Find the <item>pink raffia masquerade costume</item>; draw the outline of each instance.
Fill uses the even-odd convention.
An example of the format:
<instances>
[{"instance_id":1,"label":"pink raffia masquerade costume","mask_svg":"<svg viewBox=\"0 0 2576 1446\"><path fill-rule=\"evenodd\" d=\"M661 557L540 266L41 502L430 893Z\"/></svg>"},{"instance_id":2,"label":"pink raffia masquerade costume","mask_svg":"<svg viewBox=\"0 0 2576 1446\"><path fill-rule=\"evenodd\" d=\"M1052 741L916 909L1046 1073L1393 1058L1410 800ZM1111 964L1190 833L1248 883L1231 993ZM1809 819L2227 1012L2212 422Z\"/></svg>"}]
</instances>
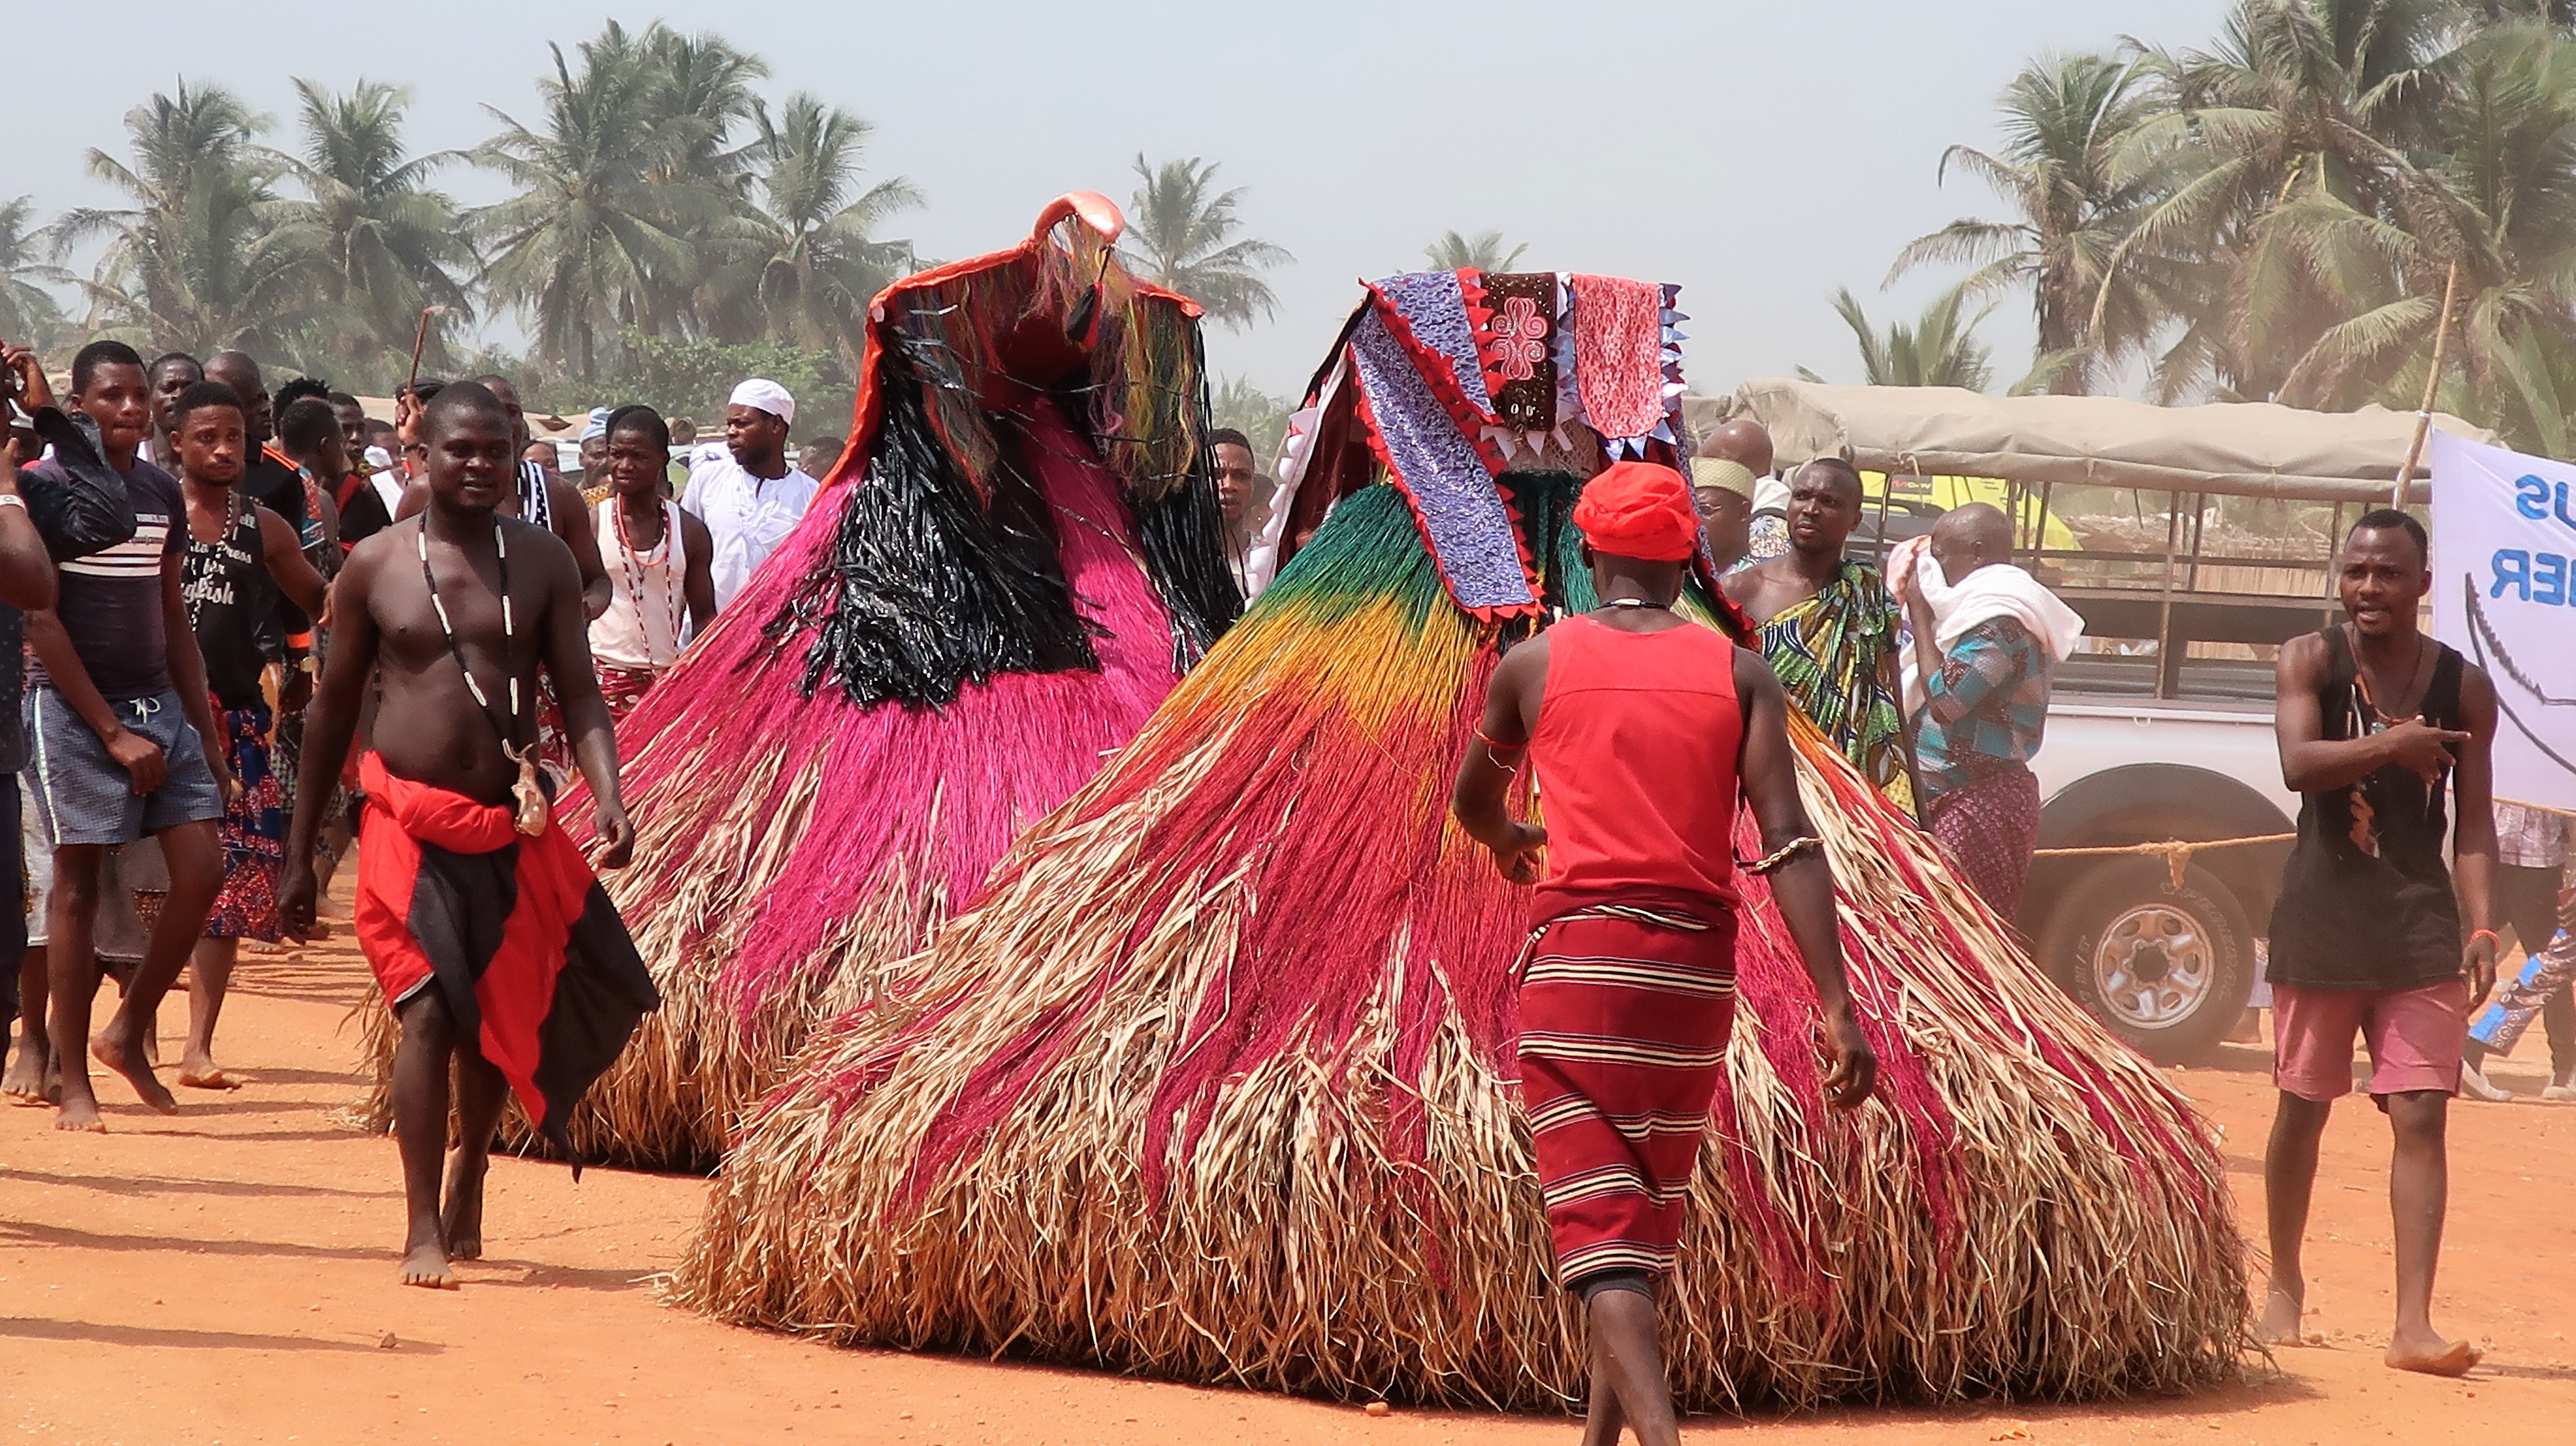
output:
<instances>
[{"instance_id":1,"label":"pink raffia masquerade costume","mask_svg":"<svg viewBox=\"0 0 2576 1446\"><path fill-rule=\"evenodd\" d=\"M678 1169L712 1167L735 1114L776 1082L811 1022L875 998L889 970L975 892L1012 837L1077 791L1140 724L1238 611L1203 453L1205 393L1195 304L1131 278L1110 252L1124 221L1104 197L1077 192L1050 205L1021 246L906 277L873 300L851 439L796 531L619 726L627 804L639 830L634 862L611 883L665 1003L571 1125L588 1156Z\"/></svg>"},{"instance_id":2,"label":"pink raffia masquerade costume","mask_svg":"<svg viewBox=\"0 0 2576 1446\"><path fill-rule=\"evenodd\" d=\"M1569 515L1583 480L1619 456L1677 463L1680 318L1671 289L1575 274L1394 276L1369 286L1295 415L1265 532L1277 578L1096 780L1012 847L973 908L948 922L903 981L902 1006L837 1019L744 1127L675 1289L716 1316L860 1342L1023 1354L1272 1390L1530 1407L1579 1399L1587 1366L1579 1317L1558 1290L1531 1137L1514 978L1532 906L1448 816L1447 794L1504 648L1596 600ZM1735 1023L1699 1150L1664 1318L1670 1380L1684 1407L1993 1392L2075 1396L2206 1383L2233 1369L2244 1331L2244 1266L2220 1159L2183 1100L2040 975L1922 836L1810 730L1800 739L1801 785L1838 879L1856 1013L1881 1063L1879 1100L1833 1117L1821 1097L1814 995L1762 879L1737 881ZM1713 589L1704 555L1686 604L1740 639L1743 622Z\"/></svg>"}]
</instances>

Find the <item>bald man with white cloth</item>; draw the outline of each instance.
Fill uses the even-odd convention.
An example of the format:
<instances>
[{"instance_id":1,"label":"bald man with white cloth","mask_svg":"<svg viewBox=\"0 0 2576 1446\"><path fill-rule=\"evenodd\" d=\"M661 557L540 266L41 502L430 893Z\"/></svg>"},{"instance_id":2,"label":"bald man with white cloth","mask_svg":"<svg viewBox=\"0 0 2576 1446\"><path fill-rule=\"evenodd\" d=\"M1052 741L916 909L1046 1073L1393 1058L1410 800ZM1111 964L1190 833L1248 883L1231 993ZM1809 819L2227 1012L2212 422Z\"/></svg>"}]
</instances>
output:
<instances>
[{"instance_id":1,"label":"bald man with white cloth","mask_svg":"<svg viewBox=\"0 0 2576 1446\"><path fill-rule=\"evenodd\" d=\"M794 400L782 385L756 377L741 383L732 392L725 414L726 452L702 456L692 469L680 506L705 522L712 538L711 569L717 609L727 607L761 563L795 528L818 489L817 481L788 463L786 445L795 412Z\"/></svg>"}]
</instances>

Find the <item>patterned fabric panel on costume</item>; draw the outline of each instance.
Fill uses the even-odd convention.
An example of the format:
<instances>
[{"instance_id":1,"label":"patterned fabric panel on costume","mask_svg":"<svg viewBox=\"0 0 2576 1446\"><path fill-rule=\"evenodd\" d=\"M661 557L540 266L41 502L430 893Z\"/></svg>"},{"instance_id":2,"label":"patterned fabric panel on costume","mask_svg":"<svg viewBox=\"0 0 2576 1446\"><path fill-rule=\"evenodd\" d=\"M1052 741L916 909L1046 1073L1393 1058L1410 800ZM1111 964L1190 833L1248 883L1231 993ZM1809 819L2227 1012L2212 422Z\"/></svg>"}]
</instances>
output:
<instances>
[{"instance_id":1,"label":"patterned fabric panel on costume","mask_svg":"<svg viewBox=\"0 0 2576 1446\"><path fill-rule=\"evenodd\" d=\"M1555 345L1558 288L1553 273L1485 274L1482 279L1484 313L1478 347L1495 415L1505 424L1529 432L1545 432L1557 426Z\"/></svg>"},{"instance_id":2,"label":"patterned fabric panel on costume","mask_svg":"<svg viewBox=\"0 0 2576 1446\"><path fill-rule=\"evenodd\" d=\"M1899 706L1883 684L1879 663L1894 648L1900 608L1874 568L1846 559L1838 576L1815 596L1790 607L1760 626L1760 648L1792 701L1886 798L1912 813L1915 804L1903 754Z\"/></svg>"},{"instance_id":3,"label":"patterned fabric panel on costume","mask_svg":"<svg viewBox=\"0 0 2576 1446\"><path fill-rule=\"evenodd\" d=\"M1695 921L1609 906L1583 910L1553 920L1535 934L1519 993L1521 1087L1561 1286L1573 1287L1583 1276L1610 1269L1668 1272L1682 1231L1686 1199L1725 1058L1735 1007L1734 916Z\"/></svg>"},{"instance_id":4,"label":"patterned fabric panel on costume","mask_svg":"<svg viewBox=\"0 0 2576 1446\"><path fill-rule=\"evenodd\" d=\"M1573 280L1577 382L1587 422L1606 439L1645 437L1665 422L1663 350L1665 288L1658 284L1611 277L1580 275Z\"/></svg>"},{"instance_id":5,"label":"patterned fabric panel on costume","mask_svg":"<svg viewBox=\"0 0 2576 1446\"><path fill-rule=\"evenodd\" d=\"M1477 334L1469 315L1460 278L1454 271L1398 274L1375 283L1378 289L1391 300L1417 342L1446 358L1460 392L1482 421L1493 421L1495 414L1479 352Z\"/></svg>"},{"instance_id":6,"label":"patterned fabric panel on costume","mask_svg":"<svg viewBox=\"0 0 2576 1446\"><path fill-rule=\"evenodd\" d=\"M2041 818L2041 799L2036 777L2026 766L2009 763L1978 778L1934 793L1928 808L1930 829L1955 869L1998 916L2009 921L2015 916L2025 887Z\"/></svg>"},{"instance_id":7,"label":"patterned fabric panel on costume","mask_svg":"<svg viewBox=\"0 0 2576 1446\"><path fill-rule=\"evenodd\" d=\"M1394 480L1408 498L1450 594L1461 607L1484 616L1519 614L1536 606L1530 580L1511 521L1495 484L1494 474L1417 371L1410 355L1372 307L1353 329L1350 350L1376 436Z\"/></svg>"},{"instance_id":8,"label":"patterned fabric panel on costume","mask_svg":"<svg viewBox=\"0 0 2576 1446\"><path fill-rule=\"evenodd\" d=\"M278 900L286 822L283 782L272 769L269 736L271 712L265 705L233 710L215 709L215 722L224 735L228 765L242 786L240 796L228 804L217 828L224 866L222 890L202 932L208 938L247 938L272 944L281 938Z\"/></svg>"}]
</instances>

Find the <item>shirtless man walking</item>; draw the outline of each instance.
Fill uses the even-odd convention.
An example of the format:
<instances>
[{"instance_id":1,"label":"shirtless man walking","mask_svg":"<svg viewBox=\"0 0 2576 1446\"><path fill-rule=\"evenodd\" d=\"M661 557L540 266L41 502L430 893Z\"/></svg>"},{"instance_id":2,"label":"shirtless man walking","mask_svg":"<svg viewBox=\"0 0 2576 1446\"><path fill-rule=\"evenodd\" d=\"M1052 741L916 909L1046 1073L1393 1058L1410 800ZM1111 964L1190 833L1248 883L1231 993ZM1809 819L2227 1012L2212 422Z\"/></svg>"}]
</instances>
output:
<instances>
[{"instance_id":1,"label":"shirtless man walking","mask_svg":"<svg viewBox=\"0 0 2576 1446\"><path fill-rule=\"evenodd\" d=\"M314 844L372 677L383 690L374 748L360 764L366 796L354 931L403 1028L394 1069L395 1116L409 1216L401 1278L408 1285L453 1287L453 1262L481 1256L484 1173L507 1091L515 1091L540 1133L571 1157L567 1123L582 1093L613 1061L657 995L626 931L535 780L536 697L541 671L559 697L595 807L600 865L623 867L634 841L620 798L614 733L589 660L581 575L569 549L547 531L499 513L517 484L517 454L506 408L480 384L444 387L422 416L427 507L356 546L334 587L333 644L309 723L281 901L287 932L308 936L315 916ZM448 1134L451 1060L455 1066L461 1141L440 1184Z\"/></svg>"}]
</instances>

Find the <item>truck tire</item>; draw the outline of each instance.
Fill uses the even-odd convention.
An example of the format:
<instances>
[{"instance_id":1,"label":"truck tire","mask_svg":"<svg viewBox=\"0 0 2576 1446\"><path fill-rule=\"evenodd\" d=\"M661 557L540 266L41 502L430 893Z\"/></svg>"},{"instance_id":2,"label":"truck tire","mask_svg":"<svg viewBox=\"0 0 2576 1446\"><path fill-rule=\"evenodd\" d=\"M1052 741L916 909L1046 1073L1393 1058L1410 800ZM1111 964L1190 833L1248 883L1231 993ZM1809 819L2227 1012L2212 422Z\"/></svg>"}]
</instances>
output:
<instances>
[{"instance_id":1,"label":"truck tire","mask_svg":"<svg viewBox=\"0 0 2576 1446\"><path fill-rule=\"evenodd\" d=\"M2174 888L2166 861L2158 857L2132 857L2096 865L2069 882L2041 934L2039 962L2085 1009L2121 1038L2160 1065L2186 1062L2207 1052L2229 1033L2244 1009L2252 987L2252 933L2231 891L2196 864L2186 867L2181 888Z\"/></svg>"}]
</instances>

